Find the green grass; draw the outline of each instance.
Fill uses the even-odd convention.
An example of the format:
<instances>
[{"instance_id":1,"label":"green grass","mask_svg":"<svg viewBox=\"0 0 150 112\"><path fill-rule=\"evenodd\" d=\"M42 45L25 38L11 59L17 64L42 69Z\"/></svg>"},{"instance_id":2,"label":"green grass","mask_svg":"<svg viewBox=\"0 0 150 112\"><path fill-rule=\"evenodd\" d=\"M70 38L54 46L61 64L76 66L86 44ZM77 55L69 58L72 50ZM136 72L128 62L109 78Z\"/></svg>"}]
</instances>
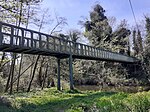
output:
<instances>
[{"instance_id":1,"label":"green grass","mask_svg":"<svg viewBox=\"0 0 150 112\"><path fill-rule=\"evenodd\" d=\"M150 110L150 92L144 92L133 94L122 93L108 92L101 92L91 91L81 92L76 90L74 91L58 91L54 88L50 88L52 89L46 89L42 91L33 92L29 93L20 93L12 95L11 96L7 95L6 96L12 99L12 107L0 106L0 112L60 112L87 112L149 112Z\"/></svg>"}]
</instances>

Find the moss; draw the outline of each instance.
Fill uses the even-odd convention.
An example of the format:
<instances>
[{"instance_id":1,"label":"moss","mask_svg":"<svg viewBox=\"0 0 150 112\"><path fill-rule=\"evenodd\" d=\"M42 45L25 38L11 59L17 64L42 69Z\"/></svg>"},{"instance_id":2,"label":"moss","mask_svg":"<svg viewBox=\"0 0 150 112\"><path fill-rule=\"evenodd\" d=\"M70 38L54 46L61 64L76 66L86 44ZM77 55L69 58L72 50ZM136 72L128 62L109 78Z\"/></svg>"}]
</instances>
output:
<instances>
[{"instance_id":1,"label":"moss","mask_svg":"<svg viewBox=\"0 0 150 112\"><path fill-rule=\"evenodd\" d=\"M14 102L13 107L14 108L7 108L3 106L0 106L0 112L57 112L61 111L70 112L130 112L128 111L135 112L148 112L150 108L150 92L144 92L133 94L122 93L108 92L90 91L82 92L77 90L71 91L58 91L54 88L49 88L51 89L44 89L43 91L39 91L35 92L35 91L28 93L23 93L15 94L11 96L5 95L8 97L12 98Z\"/></svg>"}]
</instances>

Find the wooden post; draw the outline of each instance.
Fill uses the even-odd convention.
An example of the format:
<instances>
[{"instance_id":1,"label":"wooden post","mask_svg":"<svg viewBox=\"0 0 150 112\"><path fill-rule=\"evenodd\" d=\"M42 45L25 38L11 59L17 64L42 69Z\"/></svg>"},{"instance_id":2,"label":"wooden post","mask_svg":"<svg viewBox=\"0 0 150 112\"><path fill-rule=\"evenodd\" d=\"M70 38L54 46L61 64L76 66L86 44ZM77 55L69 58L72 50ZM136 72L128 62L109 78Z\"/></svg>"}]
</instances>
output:
<instances>
[{"instance_id":1,"label":"wooden post","mask_svg":"<svg viewBox=\"0 0 150 112\"><path fill-rule=\"evenodd\" d=\"M57 72L58 76L57 74L57 90L61 91L59 90L61 90L60 79L60 58L57 58L58 67Z\"/></svg>"},{"instance_id":2,"label":"wooden post","mask_svg":"<svg viewBox=\"0 0 150 112\"><path fill-rule=\"evenodd\" d=\"M72 60L72 55L70 53L69 60L69 72L70 84L70 90L73 90L74 89L73 84L73 73Z\"/></svg>"}]
</instances>

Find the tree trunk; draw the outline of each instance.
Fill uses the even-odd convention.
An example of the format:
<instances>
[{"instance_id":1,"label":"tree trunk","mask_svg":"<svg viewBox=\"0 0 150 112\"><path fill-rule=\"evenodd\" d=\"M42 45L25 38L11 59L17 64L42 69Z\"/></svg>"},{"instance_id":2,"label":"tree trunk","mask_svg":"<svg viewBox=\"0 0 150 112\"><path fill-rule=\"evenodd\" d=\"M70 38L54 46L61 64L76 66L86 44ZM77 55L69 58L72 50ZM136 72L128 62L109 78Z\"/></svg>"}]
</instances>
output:
<instances>
[{"instance_id":1,"label":"tree trunk","mask_svg":"<svg viewBox=\"0 0 150 112\"><path fill-rule=\"evenodd\" d=\"M32 63L19 75L21 76L31 67L34 63ZM13 84L14 83L18 80L18 76L17 78L13 80ZM10 86L10 84L8 87L9 90Z\"/></svg>"},{"instance_id":2,"label":"tree trunk","mask_svg":"<svg viewBox=\"0 0 150 112\"><path fill-rule=\"evenodd\" d=\"M13 60L12 58L10 69L9 74L6 85L5 90L5 92L7 92L9 88L9 85L11 76L12 66Z\"/></svg>"},{"instance_id":3,"label":"tree trunk","mask_svg":"<svg viewBox=\"0 0 150 112\"><path fill-rule=\"evenodd\" d=\"M19 89L20 76L22 67L23 54L21 54L21 58L19 68L19 70L17 82L17 93Z\"/></svg>"},{"instance_id":4,"label":"tree trunk","mask_svg":"<svg viewBox=\"0 0 150 112\"><path fill-rule=\"evenodd\" d=\"M19 89L19 87L20 78L21 74L20 76L22 67L23 54L21 52L21 58L19 68L18 78L17 83L17 93ZM28 6L28 13L27 20L26 29L28 28L29 20L30 15L29 17L30 9L30 3ZM25 35L26 37L26 32ZM20 15L21 15L21 14L20 13Z\"/></svg>"},{"instance_id":5,"label":"tree trunk","mask_svg":"<svg viewBox=\"0 0 150 112\"><path fill-rule=\"evenodd\" d=\"M2 64L5 58L5 52L3 52L0 64L0 71L2 71L2 67L3 69Z\"/></svg>"},{"instance_id":6,"label":"tree trunk","mask_svg":"<svg viewBox=\"0 0 150 112\"><path fill-rule=\"evenodd\" d=\"M13 53L13 58L12 63L11 67L12 65L11 69L12 67L10 74L11 72L11 76L10 89L10 94L12 94L13 88L13 83L14 71L16 58L16 53Z\"/></svg>"},{"instance_id":7,"label":"tree trunk","mask_svg":"<svg viewBox=\"0 0 150 112\"><path fill-rule=\"evenodd\" d=\"M42 57L42 59L40 65L38 77L38 82L40 86L41 87L42 87L43 77L42 73L44 60L46 58Z\"/></svg>"},{"instance_id":8,"label":"tree trunk","mask_svg":"<svg viewBox=\"0 0 150 112\"><path fill-rule=\"evenodd\" d=\"M32 73L31 79L28 86L27 92L29 92L31 87L32 82L34 78L36 69L37 67L38 61L40 57L40 55L38 55L36 59L35 64L33 70L33 75Z\"/></svg>"},{"instance_id":9,"label":"tree trunk","mask_svg":"<svg viewBox=\"0 0 150 112\"><path fill-rule=\"evenodd\" d=\"M15 69L14 65L15 67L16 55L18 54L14 53L13 54L13 59L11 67L12 66L11 72L9 73L11 73L11 77L10 88L10 94L12 94L13 87L13 83L14 71L14 67ZM22 11L23 6L23 2L21 1L20 7L20 11L19 15L18 26L16 21L16 24L18 27L19 27L21 23ZM16 33L17 37L19 33L19 30L15 31L17 32L13 32ZM16 45L18 41L18 36L16 39Z\"/></svg>"},{"instance_id":10,"label":"tree trunk","mask_svg":"<svg viewBox=\"0 0 150 112\"><path fill-rule=\"evenodd\" d=\"M42 74L42 62L39 69L38 79L38 83L41 88L42 86L42 81L43 83Z\"/></svg>"},{"instance_id":11,"label":"tree trunk","mask_svg":"<svg viewBox=\"0 0 150 112\"><path fill-rule=\"evenodd\" d=\"M43 79L42 88L41 88L43 91L43 87L44 88L47 75L48 68L48 64L47 64L45 72Z\"/></svg>"}]
</instances>

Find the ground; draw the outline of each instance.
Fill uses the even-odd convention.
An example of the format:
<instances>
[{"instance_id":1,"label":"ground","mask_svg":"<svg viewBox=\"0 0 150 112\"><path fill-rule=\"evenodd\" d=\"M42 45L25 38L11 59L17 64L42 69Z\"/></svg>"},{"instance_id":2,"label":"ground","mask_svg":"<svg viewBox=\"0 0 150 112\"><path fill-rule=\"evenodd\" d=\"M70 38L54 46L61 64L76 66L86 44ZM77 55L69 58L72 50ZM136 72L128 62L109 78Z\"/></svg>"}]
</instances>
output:
<instances>
[{"instance_id":1,"label":"ground","mask_svg":"<svg viewBox=\"0 0 150 112\"><path fill-rule=\"evenodd\" d=\"M72 91L57 91L56 88L51 88L49 89L45 89L41 91L39 90L35 92L34 91L29 93L19 93L12 95L3 95L6 97L12 102L12 106L5 106L1 104L0 107L0 112L149 112L150 110L150 92L129 93L111 92L91 91L80 91L76 90Z\"/></svg>"}]
</instances>

